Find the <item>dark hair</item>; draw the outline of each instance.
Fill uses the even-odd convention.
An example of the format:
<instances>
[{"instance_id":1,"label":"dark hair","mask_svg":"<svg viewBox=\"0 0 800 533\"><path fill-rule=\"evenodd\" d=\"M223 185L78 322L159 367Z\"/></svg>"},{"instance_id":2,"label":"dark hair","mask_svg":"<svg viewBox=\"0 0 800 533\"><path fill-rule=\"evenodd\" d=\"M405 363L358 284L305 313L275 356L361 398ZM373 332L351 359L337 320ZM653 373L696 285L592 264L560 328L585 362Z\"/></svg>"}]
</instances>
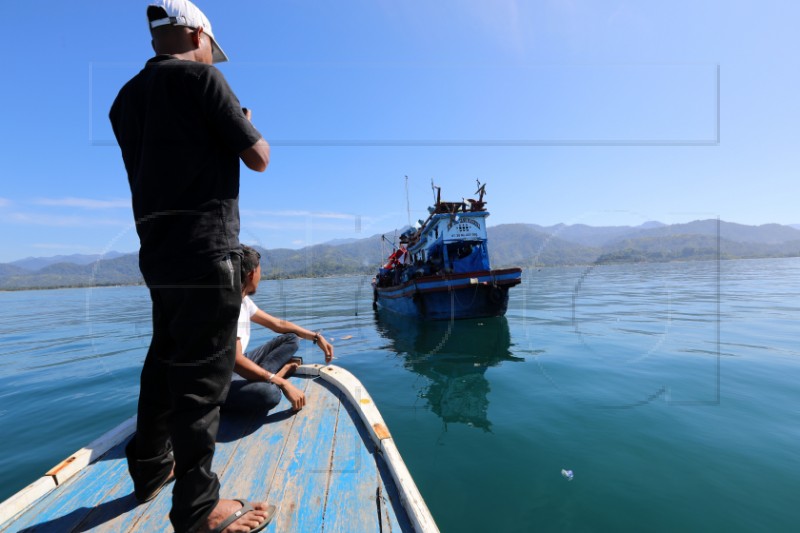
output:
<instances>
[{"instance_id":1,"label":"dark hair","mask_svg":"<svg viewBox=\"0 0 800 533\"><path fill-rule=\"evenodd\" d=\"M160 6L150 5L147 9L147 16L149 21L151 22L155 20L159 20L168 17L168 14L164 8Z\"/></svg>"},{"instance_id":2,"label":"dark hair","mask_svg":"<svg viewBox=\"0 0 800 533\"><path fill-rule=\"evenodd\" d=\"M243 253L241 263L241 276L243 285L247 276L247 275L256 270L259 266L261 257L260 253L250 246L242 245L242 251Z\"/></svg>"}]
</instances>

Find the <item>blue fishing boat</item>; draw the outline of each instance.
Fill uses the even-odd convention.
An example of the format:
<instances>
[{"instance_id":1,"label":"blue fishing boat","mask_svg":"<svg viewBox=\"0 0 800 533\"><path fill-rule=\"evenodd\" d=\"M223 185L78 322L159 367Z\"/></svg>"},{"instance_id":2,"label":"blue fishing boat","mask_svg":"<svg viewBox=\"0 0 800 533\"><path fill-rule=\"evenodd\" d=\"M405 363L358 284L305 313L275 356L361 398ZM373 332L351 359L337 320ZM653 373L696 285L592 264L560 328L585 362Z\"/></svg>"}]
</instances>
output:
<instances>
[{"instance_id":1,"label":"blue fishing boat","mask_svg":"<svg viewBox=\"0 0 800 533\"><path fill-rule=\"evenodd\" d=\"M491 269L488 249L486 220L489 215L485 208L485 186L478 182L477 199L470 199L459 202L441 202L441 189L436 187L436 204L429 208L429 217L403 232L387 261L373 280L373 308L388 310L399 314L434 320L477 318L506 315L509 289L521 282L521 268Z\"/></svg>"},{"instance_id":2,"label":"blue fishing boat","mask_svg":"<svg viewBox=\"0 0 800 533\"><path fill-rule=\"evenodd\" d=\"M437 527L408 470L379 411L361 383L350 373L337 366L302 365L289 380L306 394L306 407L294 414L286 398L269 414L222 416L213 466L227 497L242 497L256 501L268 501L278 507L267 532L355 531L439 532ZM135 416L78 451L0 505L0 531L107 532L151 532L172 531L167 517L171 504L171 486L159 493L153 500L140 504L135 499L123 449L135 429Z\"/></svg>"}]
</instances>

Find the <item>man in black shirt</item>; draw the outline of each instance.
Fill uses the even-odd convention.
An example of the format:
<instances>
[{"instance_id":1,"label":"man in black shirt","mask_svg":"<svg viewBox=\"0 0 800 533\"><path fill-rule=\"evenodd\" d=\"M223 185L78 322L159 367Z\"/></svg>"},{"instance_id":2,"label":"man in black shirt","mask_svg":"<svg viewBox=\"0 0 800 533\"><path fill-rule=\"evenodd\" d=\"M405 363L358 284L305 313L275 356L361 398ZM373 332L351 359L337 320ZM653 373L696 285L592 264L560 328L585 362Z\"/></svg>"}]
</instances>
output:
<instances>
[{"instance_id":1,"label":"man in black shirt","mask_svg":"<svg viewBox=\"0 0 800 533\"><path fill-rule=\"evenodd\" d=\"M239 225L239 160L260 173L269 163L269 148L221 74L211 63L228 59L214 38L209 21L189 0L161 0L152 3L147 10L156 56L121 89L110 111L111 123L122 153L132 195L133 210L140 239L140 268L151 293L153 308L153 338L142 369L136 433L125 449L136 498L143 502L153 498L174 475L173 505L169 516L176 531L255 531L265 526L274 513L274 506L219 499L219 482L211 467L219 421L219 407L227 394L235 359L236 329L241 300Z\"/></svg>"}]
</instances>

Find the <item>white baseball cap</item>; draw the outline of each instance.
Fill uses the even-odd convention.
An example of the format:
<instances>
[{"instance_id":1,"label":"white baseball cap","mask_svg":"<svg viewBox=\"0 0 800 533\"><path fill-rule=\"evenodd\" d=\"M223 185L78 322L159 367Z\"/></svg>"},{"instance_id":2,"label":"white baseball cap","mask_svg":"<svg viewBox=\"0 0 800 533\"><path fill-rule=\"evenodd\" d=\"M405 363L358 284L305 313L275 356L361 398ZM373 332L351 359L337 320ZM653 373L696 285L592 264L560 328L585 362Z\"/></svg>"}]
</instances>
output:
<instances>
[{"instance_id":1,"label":"white baseball cap","mask_svg":"<svg viewBox=\"0 0 800 533\"><path fill-rule=\"evenodd\" d=\"M157 0L148 5L162 8L166 13L168 17L148 21L151 29L166 25L183 26L195 29L196 28L202 27L205 34L210 37L212 46L212 55L213 63L216 63L228 61L228 57L218 44L213 34L210 22L200 9L188 0Z\"/></svg>"}]
</instances>

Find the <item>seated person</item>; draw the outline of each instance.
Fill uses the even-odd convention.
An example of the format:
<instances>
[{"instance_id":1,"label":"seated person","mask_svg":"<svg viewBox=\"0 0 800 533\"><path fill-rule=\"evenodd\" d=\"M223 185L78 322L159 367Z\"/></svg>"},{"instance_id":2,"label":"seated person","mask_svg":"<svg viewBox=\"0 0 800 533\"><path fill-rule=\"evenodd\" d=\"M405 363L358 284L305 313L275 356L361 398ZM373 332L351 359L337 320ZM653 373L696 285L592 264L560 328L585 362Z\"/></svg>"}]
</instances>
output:
<instances>
[{"instance_id":1,"label":"seated person","mask_svg":"<svg viewBox=\"0 0 800 533\"><path fill-rule=\"evenodd\" d=\"M333 347L321 334L305 329L286 320L276 318L259 309L249 297L256 292L261 277L260 254L249 246L243 246L242 269L242 302L238 326L236 356L234 372L244 379L234 378L222 409L228 411L250 412L259 411L265 413L278 404L282 393L290 402L294 410L300 410L305 404L305 395L286 379L302 360L293 357L298 348L298 337L312 341L319 346L325 356L325 362L329 363L333 357ZM247 352L250 336L250 322L254 322L282 334L257 348Z\"/></svg>"}]
</instances>

